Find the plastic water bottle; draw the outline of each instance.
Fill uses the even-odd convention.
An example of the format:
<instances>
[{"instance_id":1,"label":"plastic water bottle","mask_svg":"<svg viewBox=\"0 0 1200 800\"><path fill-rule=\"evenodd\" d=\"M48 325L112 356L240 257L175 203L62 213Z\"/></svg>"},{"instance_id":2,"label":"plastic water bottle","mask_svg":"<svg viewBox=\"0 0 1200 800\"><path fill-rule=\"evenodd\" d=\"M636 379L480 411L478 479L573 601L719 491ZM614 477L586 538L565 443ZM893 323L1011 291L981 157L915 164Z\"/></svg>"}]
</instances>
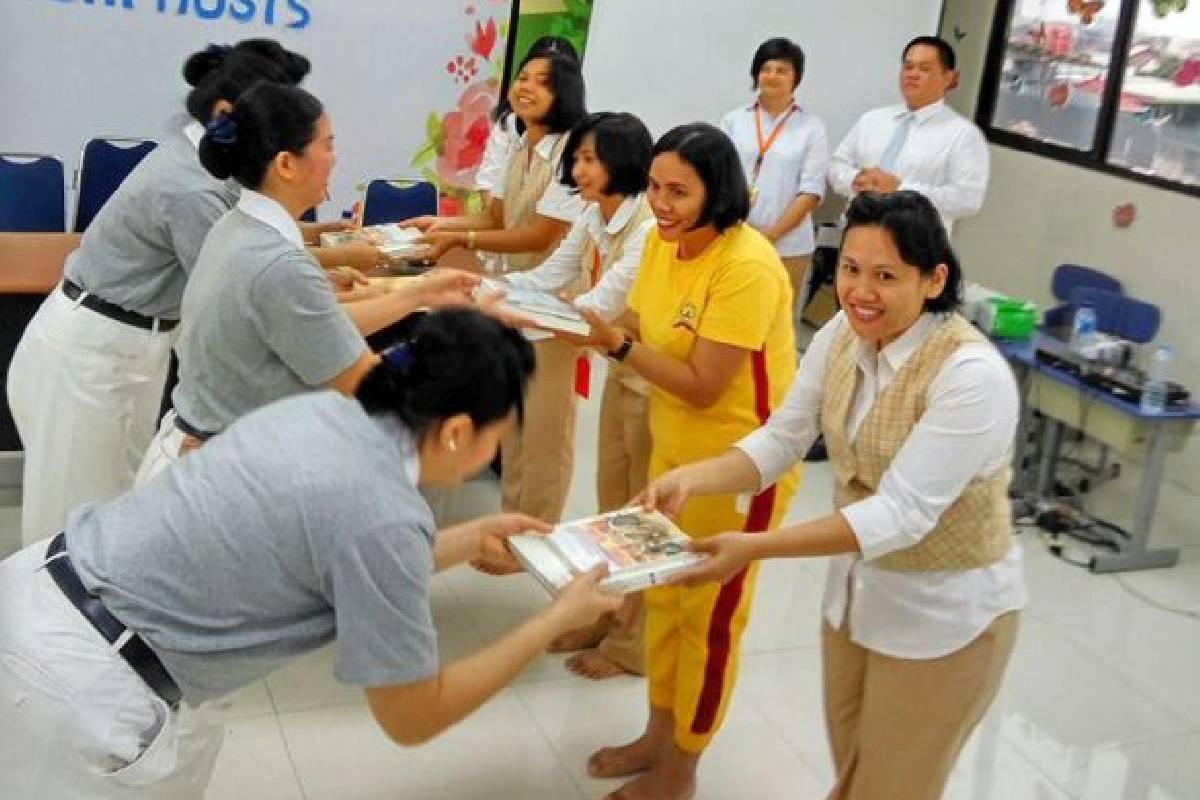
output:
<instances>
[{"instance_id":1,"label":"plastic water bottle","mask_svg":"<svg viewBox=\"0 0 1200 800\"><path fill-rule=\"evenodd\" d=\"M1097 320L1096 313L1093 307L1087 304L1083 304L1076 311L1073 318L1071 341L1071 349L1076 353L1080 353L1084 347L1090 344L1095 337L1097 329Z\"/></svg>"},{"instance_id":2,"label":"plastic water bottle","mask_svg":"<svg viewBox=\"0 0 1200 800\"><path fill-rule=\"evenodd\" d=\"M1161 413L1166 409L1168 389L1168 379L1172 355L1172 350L1170 346L1163 344L1157 347L1148 368L1146 379L1143 384L1140 402L1140 410L1144 413Z\"/></svg>"}]
</instances>

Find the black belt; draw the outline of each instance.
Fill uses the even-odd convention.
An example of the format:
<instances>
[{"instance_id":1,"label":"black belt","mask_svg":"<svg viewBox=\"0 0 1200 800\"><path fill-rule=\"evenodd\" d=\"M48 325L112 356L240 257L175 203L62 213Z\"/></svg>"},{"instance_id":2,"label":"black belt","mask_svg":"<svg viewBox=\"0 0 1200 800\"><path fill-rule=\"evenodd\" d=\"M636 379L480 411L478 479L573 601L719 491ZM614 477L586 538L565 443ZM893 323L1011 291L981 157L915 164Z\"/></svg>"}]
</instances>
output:
<instances>
[{"instance_id":1,"label":"black belt","mask_svg":"<svg viewBox=\"0 0 1200 800\"><path fill-rule=\"evenodd\" d=\"M114 643L127 631L126 626L114 617L96 596L87 591L70 562L66 549L64 533L60 533L51 540L46 556L46 569L63 593L110 645ZM148 686L173 708L177 708L182 697L182 692L155 654L137 634L133 632L118 652Z\"/></svg>"},{"instance_id":2,"label":"black belt","mask_svg":"<svg viewBox=\"0 0 1200 800\"><path fill-rule=\"evenodd\" d=\"M115 321L143 329L153 331L157 321L157 330L161 332L168 332L174 329L178 324L178 320L174 320L149 317L123 308L100 298L95 295L87 293L81 302L83 306ZM69 279L63 279L63 292L70 300L75 301L85 292L79 286Z\"/></svg>"},{"instance_id":3,"label":"black belt","mask_svg":"<svg viewBox=\"0 0 1200 800\"><path fill-rule=\"evenodd\" d=\"M206 442L217 434L203 431L190 424L181 416L176 411L175 422L175 427L183 433L196 439L202 442Z\"/></svg>"}]
</instances>

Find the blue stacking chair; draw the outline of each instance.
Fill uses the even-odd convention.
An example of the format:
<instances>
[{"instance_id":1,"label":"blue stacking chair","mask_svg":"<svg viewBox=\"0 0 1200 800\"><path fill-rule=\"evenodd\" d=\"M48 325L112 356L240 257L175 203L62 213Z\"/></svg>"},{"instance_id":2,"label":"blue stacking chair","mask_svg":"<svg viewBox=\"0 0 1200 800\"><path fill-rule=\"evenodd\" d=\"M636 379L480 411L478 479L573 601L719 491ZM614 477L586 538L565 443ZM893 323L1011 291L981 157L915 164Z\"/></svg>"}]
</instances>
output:
<instances>
[{"instance_id":1,"label":"blue stacking chair","mask_svg":"<svg viewBox=\"0 0 1200 800\"><path fill-rule=\"evenodd\" d=\"M95 138L86 143L81 154L79 170L76 174L76 209L73 228L75 232L83 232L106 202L138 163L158 145L152 140L121 138Z\"/></svg>"},{"instance_id":2,"label":"blue stacking chair","mask_svg":"<svg viewBox=\"0 0 1200 800\"><path fill-rule=\"evenodd\" d=\"M1157 333L1161 320L1161 312L1157 306L1121 293L1090 286L1082 286L1071 292L1070 301L1075 307L1090 305L1096 312L1097 330L1140 344L1145 344L1151 341Z\"/></svg>"},{"instance_id":3,"label":"blue stacking chair","mask_svg":"<svg viewBox=\"0 0 1200 800\"><path fill-rule=\"evenodd\" d=\"M1070 328L1076 307L1071 301L1072 295L1078 288L1089 287L1119 293L1123 293L1123 287L1119 280L1101 271L1085 266L1063 263L1056 268L1051 278L1051 290L1054 297L1060 301L1060 305L1046 311L1043 317L1043 325L1047 328Z\"/></svg>"},{"instance_id":4,"label":"blue stacking chair","mask_svg":"<svg viewBox=\"0 0 1200 800\"><path fill-rule=\"evenodd\" d=\"M369 181L363 204L363 225L370 225L401 221L413 217L425 215L436 215L438 208L438 193L435 185L427 181L380 179Z\"/></svg>"},{"instance_id":5,"label":"blue stacking chair","mask_svg":"<svg viewBox=\"0 0 1200 800\"><path fill-rule=\"evenodd\" d=\"M0 153L0 232L65 232L65 185L63 164L58 158L47 155L27 153Z\"/></svg>"}]
</instances>

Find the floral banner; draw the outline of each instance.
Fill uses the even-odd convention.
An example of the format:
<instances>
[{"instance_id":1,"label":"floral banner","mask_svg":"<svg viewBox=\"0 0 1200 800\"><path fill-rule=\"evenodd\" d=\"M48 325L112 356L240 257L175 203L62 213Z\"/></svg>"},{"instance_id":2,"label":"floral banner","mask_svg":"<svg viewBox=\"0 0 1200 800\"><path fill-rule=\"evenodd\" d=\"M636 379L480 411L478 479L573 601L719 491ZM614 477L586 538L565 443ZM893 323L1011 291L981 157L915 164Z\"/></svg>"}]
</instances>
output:
<instances>
[{"instance_id":1,"label":"floral banner","mask_svg":"<svg viewBox=\"0 0 1200 800\"><path fill-rule=\"evenodd\" d=\"M439 211L443 214L477 213L482 210L482 199L473 189L475 171L481 163L490 129L490 114L498 101L509 25L510 4L508 0L477 0L464 3L465 30L462 51L448 54L444 73L445 79L461 89L455 107L445 111L431 110L425 118L425 140L412 158L411 164L424 178L438 185L441 198Z\"/></svg>"}]
</instances>

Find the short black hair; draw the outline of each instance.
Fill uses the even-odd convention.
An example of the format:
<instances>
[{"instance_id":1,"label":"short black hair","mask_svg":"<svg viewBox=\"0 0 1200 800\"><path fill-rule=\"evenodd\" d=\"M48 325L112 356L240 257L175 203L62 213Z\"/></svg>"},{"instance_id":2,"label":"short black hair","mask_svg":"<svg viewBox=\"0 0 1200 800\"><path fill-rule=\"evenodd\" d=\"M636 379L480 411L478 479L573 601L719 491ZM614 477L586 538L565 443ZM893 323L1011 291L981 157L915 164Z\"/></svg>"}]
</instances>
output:
<instances>
[{"instance_id":1,"label":"short black hair","mask_svg":"<svg viewBox=\"0 0 1200 800\"><path fill-rule=\"evenodd\" d=\"M939 296L925 301L925 310L938 312L953 311L960 305L963 280L961 265L950 244L948 235L938 212L930 200L920 193L908 189L884 194L867 192L857 195L849 204L843 238L854 228L865 226L879 226L889 233L904 263L917 268L923 276L931 276L938 264L945 264L948 270L945 286Z\"/></svg>"},{"instance_id":2,"label":"short black hair","mask_svg":"<svg viewBox=\"0 0 1200 800\"><path fill-rule=\"evenodd\" d=\"M803 77L805 65L805 56L801 47L789 39L782 37L776 37L767 40L760 45L754 55L750 69L750 75L752 79L752 88L758 89L758 76L766 62L774 60L785 60L791 62L796 75L793 88L799 85Z\"/></svg>"},{"instance_id":3,"label":"short black hair","mask_svg":"<svg viewBox=\"0 0 1200 800\"><path fill-rule=\"evenodd\" d=\"M946 41L940 37L928 35L922 35L914 38L906 45L902 53L902 61L913 47L921 45L932 47L937 51L939 60L943 68L947 70L954 70L956 66L956 55L952 46Z\"/></svg>"},{"instance_id":4,"label":"short black hair","mask_svg":"<svg viewBox=\"0 0 1200 800\"><path fill-rule=\"evenodd\" d=\"M200 143L199 154L201 164L220 181L233 176L241 186L257 190L262 184L269 166L279 152L300 153L315 139L317 122L324 111L322 105L314 96L297 87L271 83L259 83L243 93L229 113L221 115L209 125Z\"/></svg>"},{"instance_id":5,"label":"short black hair","mask_svg":"<svg viewBox=\"0 0 1200 800\"><path fill-rule=\"evenodd\" d=\"M608 173L609 179L602 193L609 195L633 196L646 191L653 140L644 123L632 114L621 112L599 112L588 115L570 133L560 164L560 183L571 189L578 189L572 171L577 151L589 134L593 135L596 154Z\"/></svg>"},{"instance_id":6,"label":"short black hair","mask_svg":"<svg viewBox=\"0 0 1200 800\"><path fill-rule=\"evenodd\" d=\"M183 76L192 89L188 94L185 105L190 116L205 125L210 122L214 105L221 99L234 104L242 93L261 80L291 85L299 84L307 75L311 64L307 58L284 48L274 40L260 38L244 40L232 46L212 45L191 55L183 65Z\"/></svg>"},{"instance_id":7,"label":"short black hair","mask_svg":"<svg viewBox=\"0 0 1200 800\"><path fill-rule=\"evenodd\" d=\"M578 61L568 55L558 52L541 52L531 51L517 70L517 76L532 60L545 59L549 62L549 86L555 100L541 122L552 133L567 133L587 115L585 86ZM524 132L524 123L518 119L517 132Z\"/></svg>"},{"instance_id":8,"label":"short black hair","mask_svg":"<svg viewBox=\"0 0 1200 800\"><path fill-rule=\"evenodd\" d=\"M725 133L711 124L698 122L679 126L670 130L659 139L652 152L652 159L666 153L674 153L697 172L705 187L706 196L703 209L693 229L711 224L720 232L746 220L750 212L749 192L742 164L734 145Z\"/></svg>"},{"instance_id":9,"label":"short black hair","mask_svg":"<svg viewBox=\"0 0 1200 800\"><path fill-rule=\"evenodd\" d=\"M518 420L523 419L525 390L536 366L533 348L519 331L471 309L449 309L426 313L405 332L403 341L389 343L382 353L382 359L365 377L356 390L356 397L367 412L395 413L416 435L422 434L434 423L459 414L467 414L477 428L503 419L515 410Z\"/></svg>"}]
</instances>

